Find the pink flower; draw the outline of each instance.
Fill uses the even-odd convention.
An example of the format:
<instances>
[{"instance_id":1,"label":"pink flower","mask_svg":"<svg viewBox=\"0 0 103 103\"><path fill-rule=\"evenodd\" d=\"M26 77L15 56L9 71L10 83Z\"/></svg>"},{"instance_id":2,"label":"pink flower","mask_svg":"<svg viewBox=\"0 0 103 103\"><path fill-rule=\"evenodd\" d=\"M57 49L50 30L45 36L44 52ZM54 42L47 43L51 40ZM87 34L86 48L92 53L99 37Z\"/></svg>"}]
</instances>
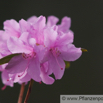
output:
<instances>
[{"instance_id":1,"label":"pink flower","mask_svg":"<svg viewBox=\"0 0 103 103\"><path fill-rule=\"evenodd\" d=\"M2 58L10 54L12 54L8 49L7 45L7 41L12 35L12 37L16 37L19 38L20 34L21 36L19 24L14 20L12 19L13 20L8 20L4 22L4 30L6 31L0 30L0 58ZM5 70L5 68L8 63L4 64L0 66L0 71L2 71L1 75L2 81L5 86L4 87L7 85L12 87L15 82L14 79L15 78L16 80L15 76L16 78L16 74L13 74L11 79L11 74L7 74L9 73ZM18 82L19 84L21 80L22 81L21 79L20 81L20 77ZM22 77L23 79L23 76Z\"/></svg>"},{"instance_id":2,"label":"pink flower","mask_svg":"<svg viewBox=\"0 0 103 103\"><path fill-rule=\"evenodd\" d=\"M38 17L34 16L27 20L22 19L21 19L18 24L15 20L8 20L4 22L4 31L0 31L0 37L2 38L0 46L1 47L5 48L1 50L0 49L0 54L1 58L10 54L19 53L21 53L20 54L12 58L4 68L3 70L1 66L2 74L2 79L4 84L12 86L14 85L12 84L17 82L20 83L27 82L31 79L32 79L38 82L43 82L46 84L53 84L55 80L50 75L53 73L55 75L55 79L61 79L64 73L65 69L65 65L64 60L67 61L74 61L78 59L81 55L82 53L81 48L77 48L71 43L73 43L74 35L72 31L70 29L71 23L71 19L68 17L64 17L62 20L61 24L57 25L56 25L59 20L57 17L52 16L48 17L47 24L46 22L46 18L43 16ZM8 79L8 81L5 80Z\"/></svg>"},{"instance_id":3,"label":"pink flower","mask_svg":"<svg viewBox=\"0 0 103 103\"><path fill-rule=\"evenodd\" d=\"M80 57L82 53L81 48L77 48L72 44L71 44L73 41L73 32L69 31L68 33L63 33L62 31L58 33L53 29L49 28L45 30L44 33L44 45L46 46L47 50L46 54L45 54L48 61L48 67L51 68L56 78L57 79L61 79L64 73L65 67L64 59L66 61L74 61Z\"/></svg>"},{"instance_id":4,"label":"pink flower","mask_svg":"<svg viewBox=\"0 0 103 103\"><path fill-rule=\"evenodd\" d=\"M24 44L20 38L19 39L17 38L10 38L7 43L8 43L8 49L13 53L23 53L18 56L13 57L10 61L8 65L6 66L6 70L11 74L25 72L27 69L27 73L31 76L30 77L36 81L40 82L41 81L40 74L40 61L42 57L42 55L40 58L39 54L40 52L43 56L42 49L42 47L41 46L37 46L36 43L35 39L31 38L28 41L27 45L24 45ZM22 34L22 35L26 36L23 34Z\"/></svg>"}]
</instances>

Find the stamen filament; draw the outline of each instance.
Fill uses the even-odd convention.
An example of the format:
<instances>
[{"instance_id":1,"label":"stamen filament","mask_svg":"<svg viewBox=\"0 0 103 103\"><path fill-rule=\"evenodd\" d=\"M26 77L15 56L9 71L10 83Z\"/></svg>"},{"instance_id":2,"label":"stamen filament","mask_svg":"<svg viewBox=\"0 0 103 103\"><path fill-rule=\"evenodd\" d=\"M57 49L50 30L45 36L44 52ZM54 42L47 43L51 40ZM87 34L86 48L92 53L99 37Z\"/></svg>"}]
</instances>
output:
<instances>
[{"instance_id":1,"label":"stamen filament","mask_svg":"<svg viewBox=\"0 0 103 103\"><path fill-rule=\"evenodd\" d=\"M7 86L5 84L1 89L1 90L5 90Z\"/></svg>"},{"instance_id":2,"label":"stamen filament","mask_svg":"<svg viewBox=\"0 0 103 103\"><path fill-rule=\"evenodd\" d=\"M56 56L54 52L53 53L53 54L59 67L61 68L62 71L63 69L59 63Z\"/></svg>"}]
</instances>

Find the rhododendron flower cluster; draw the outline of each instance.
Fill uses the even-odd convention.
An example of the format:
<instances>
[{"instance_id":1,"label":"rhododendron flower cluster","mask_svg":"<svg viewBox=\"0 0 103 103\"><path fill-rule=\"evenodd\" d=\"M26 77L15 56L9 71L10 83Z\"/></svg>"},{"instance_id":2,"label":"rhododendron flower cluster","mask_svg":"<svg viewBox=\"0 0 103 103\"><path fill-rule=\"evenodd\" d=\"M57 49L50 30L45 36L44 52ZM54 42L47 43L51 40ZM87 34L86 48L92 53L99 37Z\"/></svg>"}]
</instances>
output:
<instances>
[{"instance_id":1,"label":"rhododendron flower cluster","mask_svg":"<svg viewBox=\"0 0 103 103\"><path fill-rule=\"evenodd\" d=\"M37 82L42 82L46 84L53 84L55 79L61 79L63 76L65 69L65 62L63 61L74 61L78 59L81 55L82 53L81 48L77 48L71 43L73 43L74 35L72 31L70 29L71 23L71 19L68 17L64 17L61 22L61 24L57 24L57 23L59 19L58 18L53 16L49 16L47 21L46 23L46 18L43 16L38 17L34 16L26 20L22 19L18 22L12 19L10 20L6 20L4 23L4 30L0 30L0 58L2 58L8 55L18 53L18 55L14 56L8 63L1 65L0 70L2 72L1 77L2 75L2 80L5 85L13 86L14 83L26 83L32 79ZM51 74L54 74L55 78L51 77Z\"/></svg>"}]
</instances>

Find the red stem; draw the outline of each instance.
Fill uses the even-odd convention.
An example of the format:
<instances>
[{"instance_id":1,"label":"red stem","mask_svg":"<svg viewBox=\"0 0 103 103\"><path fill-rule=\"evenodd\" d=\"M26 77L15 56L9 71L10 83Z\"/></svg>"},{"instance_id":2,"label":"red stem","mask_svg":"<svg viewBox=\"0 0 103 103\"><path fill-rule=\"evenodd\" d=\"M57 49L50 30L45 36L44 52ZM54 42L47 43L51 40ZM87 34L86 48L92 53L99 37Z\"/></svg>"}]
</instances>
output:
<instances>
[{"instance_id":1,"label":"red stem","mask_svg":"<svg viewBox=\"0 0 103 103\"><path fill-rule=\"evenodd\" d=\"M20 93L19 94L18 103L22 103L23 95L25 87L25 83L22 83L21 86Z\"/></svg>"},{"instance_id":2,"label":"red stem","mask_svg":"<svg viewBox=\"0 0 103 103\"><path fill-rule=\"evenodd\" d=\"M25 98L24 103L27 103L28 100L30 95L33 84L34 80L33 82L33 79L31 79L29 85L27 93Z\"/></svg>"}]
</instances>

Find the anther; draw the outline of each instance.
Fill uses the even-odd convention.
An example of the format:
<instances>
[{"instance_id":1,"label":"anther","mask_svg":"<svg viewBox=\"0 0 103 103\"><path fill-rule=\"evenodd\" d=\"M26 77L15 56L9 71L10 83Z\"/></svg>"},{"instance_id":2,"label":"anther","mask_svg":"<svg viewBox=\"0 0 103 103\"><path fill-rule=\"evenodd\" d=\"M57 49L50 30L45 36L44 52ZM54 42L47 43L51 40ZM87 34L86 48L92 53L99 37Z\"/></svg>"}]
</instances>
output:
<instances>
[{"instance_id":1,"label":"anther","mask_svg":"<svg viewBox=\"0 0 103 103\"><path fill-rule=\"evenodd\" d=\"M9 81L13 78L9 78L9 79L6 80Z\"/></svg>"},{"instance_id":2,"label":"anther","mask_svg":"<svg viewBox=\"0 0 103 103\"><path fill-rule=\"evenodd\" d=\"M39 82L40 85L42 82Z\"/></svg>"},{"instance_id":3,"label":"anther","mask_svg":"<svg viewBox=\"0 0 103 103\"><path fill-rule=\"evenodd\" d=\"M37 43L35 44L38 46L41 44Z\"/></svg>"},{"instance_id":4,"label":"anther","mask_svg":"<svg viewBox=\"0 0 103 103\"><path fill-rule=\"evenodd\" d=\"M63 68L60 69L63 70Z\"/></svg>"}]
</instances>

